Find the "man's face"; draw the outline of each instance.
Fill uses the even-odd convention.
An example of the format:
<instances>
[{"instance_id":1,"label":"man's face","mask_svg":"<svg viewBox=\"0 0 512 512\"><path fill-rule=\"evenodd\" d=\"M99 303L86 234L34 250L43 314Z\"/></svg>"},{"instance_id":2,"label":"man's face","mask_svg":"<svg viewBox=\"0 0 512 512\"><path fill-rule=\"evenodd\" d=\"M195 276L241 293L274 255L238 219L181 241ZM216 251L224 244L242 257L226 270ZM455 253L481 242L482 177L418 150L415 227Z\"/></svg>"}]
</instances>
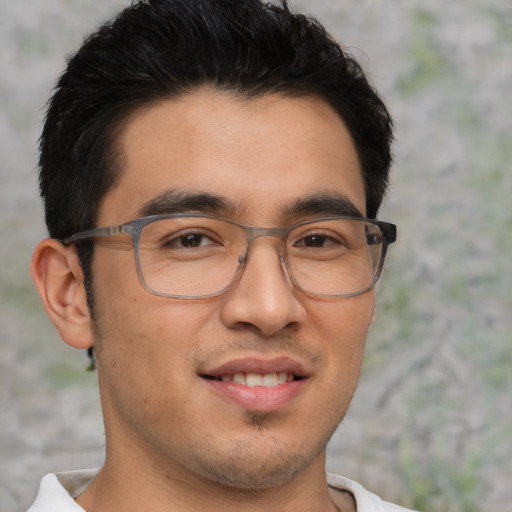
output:
<instances>
[{"instance_id":1,"label":"man's face","mask_svg":"<svg viewBox=\"0 0 512 512\"><path fill-rule=\"evenodd\" d=\"M244 488L258 488L278 484L309 468L324 466L324 446L345 414L358 381L365 340L374 307L374 292L343 300L324 300L310 297L293 288L281 264L277 239L263 237L255 240L243 275L230 291L213 299L183 300L158 297L145 291L137 278L133 251L97 243L93 267L97 363L108 441L107 453L165 468L166 474L179 475L182 480L199 477L219 484ZM327 197L349 201L364 214L365 197L359 164L351 138L337 114L323 101L313 98L294 99L271 95L256 99L237 99L230 94L204 90L159 103L133 114L120 137L124 169L118 186L106 195L99 210L98 226L123 223L158 208L158 212L174 210L177 197L192 199L180 209L202 213L203 207L193 197L206 194L219 198L217 206L208 205L206 213L261 227L285 226L311 218L335 213L327 200L324 212L293 208L298 202ZM255 386L229 381L234 374L264 376L271 387ZM276 386L275 375L280 376L287 381Z\"/></svg>"}]
</instances>

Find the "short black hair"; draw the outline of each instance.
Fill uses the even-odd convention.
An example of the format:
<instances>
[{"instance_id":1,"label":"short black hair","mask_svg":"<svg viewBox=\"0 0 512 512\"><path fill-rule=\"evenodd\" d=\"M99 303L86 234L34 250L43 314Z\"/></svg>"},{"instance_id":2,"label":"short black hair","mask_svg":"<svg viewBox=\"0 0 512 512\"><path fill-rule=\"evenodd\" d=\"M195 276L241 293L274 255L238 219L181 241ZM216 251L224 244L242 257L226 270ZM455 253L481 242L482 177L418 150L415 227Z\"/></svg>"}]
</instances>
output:
<instances>
[{"instance_id":1,"label":"short black hair","mask_svg":"<svg viewBox=\"0 0 512 512\"><path fill-rule=\"evenodd\" d=\"M392 121L388 111L355 59L336 42L315 19L292 12L286 2L263 3L259 0L145 0L134 4L124 10L113 20L88 37L75 55L70 58L49 102L40 144L40 190L44 201L46 221L50 236L62 239L76 232L94 227L100 202L106 193L113 188L122 172L122 157L117 142L125 120L138 108L161 100L179 96L204 86L249 98L275 93L293 97L314 96L322 98L340 115L352 136L360 162L365 189L367 217L375 217L387 188L391 161ZM87 244L78 251L87 286L90 282L91 246Z\"/></svg>"}]
</instances>

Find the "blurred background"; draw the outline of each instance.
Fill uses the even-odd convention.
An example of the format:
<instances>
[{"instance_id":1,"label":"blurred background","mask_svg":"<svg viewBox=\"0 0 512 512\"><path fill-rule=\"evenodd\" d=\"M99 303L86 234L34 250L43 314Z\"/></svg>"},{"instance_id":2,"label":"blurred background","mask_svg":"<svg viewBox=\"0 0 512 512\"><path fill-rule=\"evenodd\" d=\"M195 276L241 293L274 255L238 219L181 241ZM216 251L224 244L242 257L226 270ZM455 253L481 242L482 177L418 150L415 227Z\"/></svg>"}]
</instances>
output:
<instances>
[{"instance_id":1,"label":"blurred background","mask_svg":"<svg viewBox=\"0 0 512 512\"><path fill-rule=\"evenodd\" d=\"M393 186L379 217L399 224L399 242L392 247L378 294L377 318L370 333L362 380L348 415L330 444L328 468L356 480L388 500L427 512L512 511L512 1L504 0L292 0L292 7L318 17L359 60L393 112L397 130ZM46 101L67 56L77 48L84 36L128 2L119 0L24 0L17 2L0 0L0 211L0 510L24 511L33 500L44 472L99 466L103 460L104 438L95 374L86 372L86 354L70 349L60 341L43 312L27 271L34 244L46 234L37 188L37 144Z\"/></svg>"}]
</instances>

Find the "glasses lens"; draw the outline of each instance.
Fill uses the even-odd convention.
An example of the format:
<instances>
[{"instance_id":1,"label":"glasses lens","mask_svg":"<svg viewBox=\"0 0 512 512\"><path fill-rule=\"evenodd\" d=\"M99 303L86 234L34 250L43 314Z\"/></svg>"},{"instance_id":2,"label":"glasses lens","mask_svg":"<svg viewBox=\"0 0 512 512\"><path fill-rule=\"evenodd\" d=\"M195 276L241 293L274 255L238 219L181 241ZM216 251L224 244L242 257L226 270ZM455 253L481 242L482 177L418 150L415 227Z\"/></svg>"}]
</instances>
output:
<instances>
[{"instance_id":1,"label":"glasses lens","mask_svg":"<svg viewBox=\"0 0 512 512\"><path fill-rule=\"evenodd\" d=\"M362 220L348 219L332 219L304 224L296 228L289 234L286 245L287 259L292 278L297 286L307 292L318 295L331 297L352 295L364 291L372 286L377 275L382 252L383 236L378 226Z\"/></svg>"},{"instance_id":2,"label":"glasses lens","mask_svg":"<svg viewBox=\"0 0 512 512\"><path fill-rule=\"evenodd\" d=\"M247 252L247 235L243 227L231 222L208 217L180 216L175 218L162 218L146 225L141 229L138 257L142 278L147 288L158 294L187 298L212 296L223 292L233 281ZM367 221L352 219L326 219L302 224L289 231L285 245L285 256L291 278L297 287L312 294L329 297L348 296L359 293L371 287L376 279L382 254L383 236L379 227Z\"/></svg>"},{"instance_id":3,"label":"glasses lens","mask_svg":"<svg viewBox=\"0 0 512 512\"><path fill-rule=\"evenodd\" d=\"M142 229L139 242L139 260L141 272L146 285L159 294L189 297L196 297L212 295L220 292L230 284L238 269L240 258L246 253L247 241L245 231L240 227L227 221L202 217L162 218L147 225Z\"/></svg>"}]
</instances>

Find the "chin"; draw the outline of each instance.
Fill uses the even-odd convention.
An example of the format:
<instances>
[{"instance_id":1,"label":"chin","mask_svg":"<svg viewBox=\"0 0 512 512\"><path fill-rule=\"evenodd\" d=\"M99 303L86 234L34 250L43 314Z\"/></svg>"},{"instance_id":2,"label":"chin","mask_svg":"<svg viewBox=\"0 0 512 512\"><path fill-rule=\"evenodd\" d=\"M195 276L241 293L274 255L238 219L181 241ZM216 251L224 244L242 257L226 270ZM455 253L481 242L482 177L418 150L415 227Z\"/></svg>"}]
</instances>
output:
<instances>
[{"instance_id":1,"label":"chin","mask_svg":"<svg viewBox=\"0 0 512 512\"><path fill-rule=\"evenodd\" d=\"M257 442L258 433L254 435L254 442L248 442L232 447L229 454L223 456L217 453L217 457L208 460L202 459L199 463L203 477L216 485L230 490L253 491L263 490L278 487L289 482L302 473L315 463L325 465L324 455L326 445L333 432L328 435L320 436L314 444L311 438L305 441L291 444L278 439L274 439L264 444ZM253 418L253 423L264 422L261 414L257 418Z\"/></svg>"},{"instance_id":2,"label":"chin","mask_svg":"<svg viewBox=\"0 0 512 512\"><path fill-rule=\"evenodd\" d=\"M230 490L251 491L263 491L271 488L275 488L285 484L307 469L312 461L300 460L277 461L273 460L261 461L251 461L239 459L236 461L232 461L228 464L218 464L208 467L205 475L208 480L216 485Z\"/></svg>"}]
</instances>

